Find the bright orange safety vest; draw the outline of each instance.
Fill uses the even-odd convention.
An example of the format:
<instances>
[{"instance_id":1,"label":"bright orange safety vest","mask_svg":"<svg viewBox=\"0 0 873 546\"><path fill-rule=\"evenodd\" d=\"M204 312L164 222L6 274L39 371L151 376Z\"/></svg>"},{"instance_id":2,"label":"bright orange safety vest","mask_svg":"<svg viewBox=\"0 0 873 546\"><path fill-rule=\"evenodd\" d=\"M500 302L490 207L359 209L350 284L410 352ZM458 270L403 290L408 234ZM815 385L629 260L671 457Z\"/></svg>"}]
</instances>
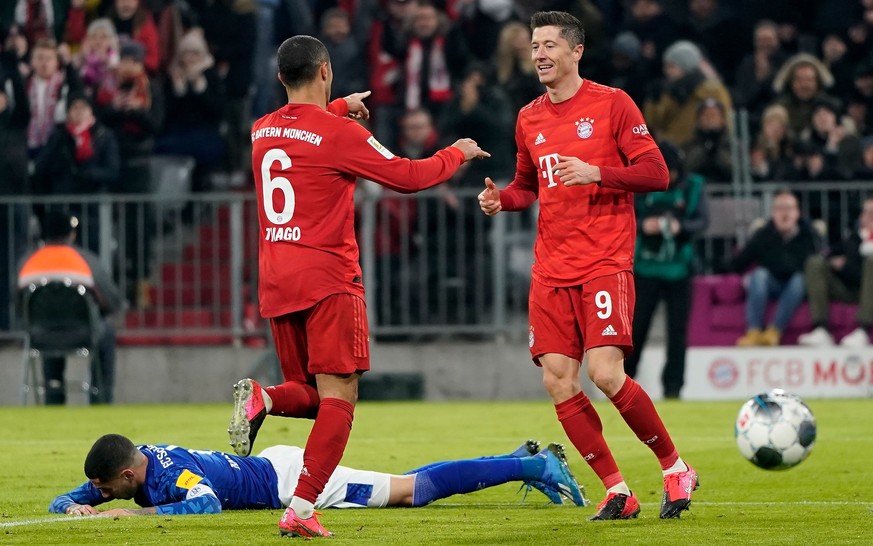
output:
<instances>
[{"instance_id":1,"label":"bright orange safety vest","mask_svg":"<svg viewBox=\"0 0 873 546\"><path fill-rule=\"evenodd\" d=\"M18 287L23 288L33 283L41 284L43 279L50 281L61 281L68 279L74 283L83 285L90 288L94 288L94 278L90 267L82 256L72 247L68 245L47 245L34 253L23 265L18 275Z\"/></svg>"}]
</instances>

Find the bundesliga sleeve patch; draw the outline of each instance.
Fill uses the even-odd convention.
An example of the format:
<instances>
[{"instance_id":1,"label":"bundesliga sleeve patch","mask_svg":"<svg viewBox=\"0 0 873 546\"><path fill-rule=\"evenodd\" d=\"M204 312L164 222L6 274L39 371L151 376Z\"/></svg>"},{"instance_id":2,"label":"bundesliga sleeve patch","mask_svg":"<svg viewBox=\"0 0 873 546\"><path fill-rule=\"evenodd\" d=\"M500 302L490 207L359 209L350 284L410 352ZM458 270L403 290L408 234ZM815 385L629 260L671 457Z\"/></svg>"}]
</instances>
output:
<instances>
[{"instance_id":1,"label":"bundesliga sleeve patch","mask_svg":"<svg viewBox=\"0 0 873 546\"><path fill-rule=\"evenodd\" d=\"M185 499L190 499L206 495L217 496L211 488L204 484L198 484L191 488L187 494Z\"/></svg>"},{"instance_id":2,"label":"bundesliga sleeve patch","mask_svg":"<svg viewBox=\"0 0 873 546\"><path fill-rule=\"evenodd\" d=\"M176 482L176 486L183 489L190 489L204 479L186 469L178 477Z\"/></svg>"},{"instance_id":3,"label":"bundesliga sleeve patch","mask_svg":"<svg viewBox=\"0 0 873 546\"><path fill-rule=\"evenodd\" d=\"M370 136L367 141L369 145L387 159L392 159L396 156L393 153L376 140L374 136Z\"/></svg>"}]
</instances>

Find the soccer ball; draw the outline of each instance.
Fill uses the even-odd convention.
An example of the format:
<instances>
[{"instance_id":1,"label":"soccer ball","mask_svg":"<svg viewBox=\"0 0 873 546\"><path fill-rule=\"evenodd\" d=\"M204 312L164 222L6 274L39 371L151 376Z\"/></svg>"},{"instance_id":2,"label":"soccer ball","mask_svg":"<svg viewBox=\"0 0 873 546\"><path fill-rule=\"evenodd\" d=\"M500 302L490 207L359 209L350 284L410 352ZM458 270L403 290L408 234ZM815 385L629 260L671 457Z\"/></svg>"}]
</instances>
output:
<instances>
[{"instance_id":1,"label":"soccer ball","mask_svg":"<svg viewBox=\"0 0 873 546\"><path fill-rule=\"evenodd\" d=\"M797 396L778 388L751 398L742 406L737 417L735 428L736 441L740 452L751 462L761 468L769 470L779 470L791 468L804 460L812 450L816 436L816 420L808 406Z\"/></svg>"}]
</instances>

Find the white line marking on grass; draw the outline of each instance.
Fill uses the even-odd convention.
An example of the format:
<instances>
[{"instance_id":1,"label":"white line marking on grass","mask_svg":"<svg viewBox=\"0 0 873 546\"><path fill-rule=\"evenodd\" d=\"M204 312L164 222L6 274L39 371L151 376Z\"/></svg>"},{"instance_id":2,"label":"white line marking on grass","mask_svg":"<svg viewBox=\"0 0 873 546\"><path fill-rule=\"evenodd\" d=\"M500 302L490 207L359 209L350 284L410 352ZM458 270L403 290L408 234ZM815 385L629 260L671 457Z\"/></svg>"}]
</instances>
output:
<instances>
[{"instance_id":1,"label":"white line marking on grass","mask_svg":"<svg viewBox=\"0 0 873 546\"><path fill-rule=\"evenodd\" d=\"M47 524L63 522L69 522L88 519L93 519L93 517L82 516L78 517L74 516L73 517L68 516L64 517L47 519L41 519L18 521L6 522L0 523L0 528L4 528L31 525Z\"/></svg>"},{"instance_id":2,"label":"white line marking on grass","mask_svg":"<svg viewBox=\"0 0 873 546\"><path fill-rule=\"evenodd\" d=\"M873 506L873 501L792 501L788 502L780 501L735 502L731 501L719 502L696 501L692 504L696 506L766 506L775 504L788 505L823 506ZM0 528L47 524L88 520L93 520L96 516L71 516L48 519L41 519L7 522L0 523ZM438 503L430 506L434 507L510 507L514 506L523 507L540 505L540 503ZM641 506L659 506L661 503L649 502L641 502ZM547 506L547 502L541 504Z\"/></svg>"}]
</instances>

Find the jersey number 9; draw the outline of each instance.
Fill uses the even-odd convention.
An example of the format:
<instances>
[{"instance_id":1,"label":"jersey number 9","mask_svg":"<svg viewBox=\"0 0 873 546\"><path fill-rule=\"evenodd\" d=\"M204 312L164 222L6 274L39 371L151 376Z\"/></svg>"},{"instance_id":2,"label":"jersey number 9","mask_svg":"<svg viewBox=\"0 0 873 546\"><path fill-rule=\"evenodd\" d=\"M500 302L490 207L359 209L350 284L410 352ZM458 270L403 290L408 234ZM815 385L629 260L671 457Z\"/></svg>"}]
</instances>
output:
<instances>
[{"instance_id":1,"label":"jersey number 9","mask_svg":"<svg viewBox=\"0 0 873 546\"><path fill-rule=\"evenodd\" d=\"M602 290L595 293L595 306L601 310L597 312L597 316L601 319L606 319L612 314L612 304L610 294L606 291Z\"/></svg>"}]
</instances>

